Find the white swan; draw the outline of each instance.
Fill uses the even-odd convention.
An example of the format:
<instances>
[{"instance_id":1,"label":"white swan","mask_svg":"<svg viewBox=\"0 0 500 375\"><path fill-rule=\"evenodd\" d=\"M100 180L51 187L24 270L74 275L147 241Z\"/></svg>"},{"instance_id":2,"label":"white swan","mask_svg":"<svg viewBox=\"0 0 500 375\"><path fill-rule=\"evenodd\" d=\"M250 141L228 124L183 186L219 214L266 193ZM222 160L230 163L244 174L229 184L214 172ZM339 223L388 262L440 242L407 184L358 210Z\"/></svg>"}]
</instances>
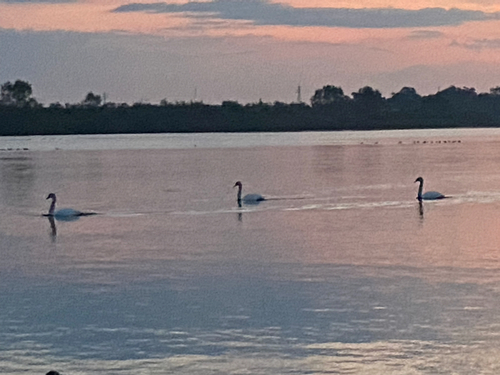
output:
<instances>
[{"instance_id":1,"label":"white swan","mask_svg":"<svg viewBox=\"0 0 500 375\"><path fill-rule=\"evenodd\" d=\"M43 216L54 217L57 219L63 220L77 217L82 216L94 215L96 213L86 213L70 208L66 208L60 209L56 211L55 209L56 203L56 196L54 193L50 193L46 199L52 199L52 201L48 213Z\"/></svg>"},{"instance_id":2,"label":"white swan","mask_svg":"<svg viewBox=\"0 0 500 375\"><path fill-rule=\"evenodd\" d=\"M238 180L233 187L238 187L237 199L239 204L241 204L242 200L245 204L257 204L261 202L266 200L262 195L256 194L248 194L243 197L244 198L241 197L242 193L242 183Z\"/></svg>"},{"instance_id":3,"label":"white swan","mask_svg":"<svg viewBox=\"0 0 500 375\"><path fill-rule=\"evenodd\" d=\"M436 200L446 198L445 195L442 194L436 191L432 191L426 192L422 195L424 181L422 177L418 177L415 181L415 182L419 182L419 188L417 198L419 201L426 200Z\"/></svg>"}]
</instances>

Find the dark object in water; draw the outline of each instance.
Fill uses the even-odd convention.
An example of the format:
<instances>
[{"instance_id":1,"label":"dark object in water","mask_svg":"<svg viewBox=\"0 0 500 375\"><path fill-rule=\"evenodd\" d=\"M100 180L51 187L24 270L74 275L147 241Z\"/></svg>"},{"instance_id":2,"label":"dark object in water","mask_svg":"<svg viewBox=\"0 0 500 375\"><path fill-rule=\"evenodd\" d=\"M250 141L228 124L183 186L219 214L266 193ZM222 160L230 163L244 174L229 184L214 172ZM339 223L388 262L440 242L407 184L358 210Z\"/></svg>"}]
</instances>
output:
<instances>
[{"instance_id":1,"label":"dark object in water","mask_svg":"<svg viewBox=\"0 0 500 375\"><path fill-rule=\"evenodd\" d=\"M45 374L48 375L60 375L60 373L56 371L52 370L47 373Z\"/></svg>"},{"instance_id":2,"label":"dark object in water","mask_svg":"<svg viewBox=\"0 0 500 375\"><path fill-rule=\"evenodd\" d=\"M48 213L43 216L54 217L59 220L68 221L72 221L81 216L86 216L95 215L96 213L91 212L87 213L78 211L71 208L65 208L55 211L56 199L57 201L55 193L50 193L46 199L53 199Z\"/></svg>"},{"instance_id":3,"label":"dark object in water","mask_svg":"<svg viewBox=\"0 0 500 375\"><path fill-rule=\"evenodd\" d=\"M254 205L266 200L264 197L259 194L248 194L243 197L244 198L241 197L242 193L242 183L238 180L233 187L238 187L237 200L239 205L240 205L242 201L246 204L250 204Z\"/></svg>"}]
</instances>

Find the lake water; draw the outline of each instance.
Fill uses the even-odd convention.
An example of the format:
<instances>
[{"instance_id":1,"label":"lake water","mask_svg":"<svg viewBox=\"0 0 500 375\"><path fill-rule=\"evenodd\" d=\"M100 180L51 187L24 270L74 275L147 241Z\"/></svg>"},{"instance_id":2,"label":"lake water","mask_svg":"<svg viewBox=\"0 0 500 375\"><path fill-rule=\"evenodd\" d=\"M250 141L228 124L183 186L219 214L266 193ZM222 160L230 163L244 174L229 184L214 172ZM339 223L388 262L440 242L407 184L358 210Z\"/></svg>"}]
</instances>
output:
<instances>
[{"instance_id":1,"label":"lake water","mask_svg":"<svg viewBox=\"0 0 500 375\"><path fill-rule=\"evenodd\" d=\"M500 130L450 130L432 131L359 132L275 134L217 134L0 138L0 299L0 374L44 374L52 368L64 374L377 374L498 374L500 370ZM73 221L50 221L43 215L51 203L44 198L51 192L57 193L58 206L99 213ZM451 198L419 205L416 198L418 176L425 177L425 190L438 190ZM237 206L235 181L243 181L243 193L259 193L271 199L256 205Z\"/></svg>"}]
</instances>

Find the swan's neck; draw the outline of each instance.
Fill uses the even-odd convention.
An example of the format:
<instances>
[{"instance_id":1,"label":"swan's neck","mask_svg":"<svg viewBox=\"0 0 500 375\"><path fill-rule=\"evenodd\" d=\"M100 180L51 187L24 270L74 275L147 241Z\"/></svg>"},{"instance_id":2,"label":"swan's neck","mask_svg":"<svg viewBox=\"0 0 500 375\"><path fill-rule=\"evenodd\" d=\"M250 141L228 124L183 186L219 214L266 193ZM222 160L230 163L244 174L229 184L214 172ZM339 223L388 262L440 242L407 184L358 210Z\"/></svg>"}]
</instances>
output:
<instances>
[{"instance_id":1,"label":"swan's neck","mask_svg":"<svg viewBox=\"0 0 500 375\"><path fill-rule=\"evenodd\" d=\"M419 181L419 187L417 199L421 200L422 199L423 185L423 181Z\"/></svg>"},{"instance_id":2,"label":"swan's neck","mask_svg":"<svg viewBox=\"0 0 500 375\"><path fill-rule=\"evenodd\" d=\"M238 202L241 202L242 188L242 186L240 185L238 185L238 189L237 198Z\"/></svg>"},{"instance_id":3,"label":"swan's neck","mask_svg":"<svg viewBox=\"0 0 500 375\"><path fill-rule=\"evenodd\" d=\"M52 198L52 202L49 209L48 215L52 216L53 215L55 210L56 200L55 198Z\"/></svg>"}]
</instances>

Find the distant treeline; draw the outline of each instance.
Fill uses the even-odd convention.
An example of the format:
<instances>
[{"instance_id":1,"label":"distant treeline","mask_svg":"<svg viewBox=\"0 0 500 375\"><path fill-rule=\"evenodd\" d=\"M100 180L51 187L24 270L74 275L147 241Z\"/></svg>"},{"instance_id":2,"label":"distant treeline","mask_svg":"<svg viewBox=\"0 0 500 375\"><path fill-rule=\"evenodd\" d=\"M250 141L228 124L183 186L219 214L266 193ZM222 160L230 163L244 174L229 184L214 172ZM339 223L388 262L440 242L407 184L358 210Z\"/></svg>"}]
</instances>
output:
<instances>
[{"instance_id":1,"label":"distant treeline","mask_svg":"<svg viewBox=\"0 0 500 375\"><path fill-rule=\"evenodd\" d=\"M421 96L413 88L405 87L388 98L384 98L379 91L367 86L349 96L345 95L340 87L328 86L318 89L310 100L310 104L302 103L265 103L261 102L244 105L234 101L226 101L219 105L210 105L199 102L182 102L170 103L163 99L159 105L139 103L131 105L105 102L100 95L89 93L81 103L64 105L57 103L44 106L31 97L32 90L29 83L17 80L14 84L7 82L1 86L0 101L0 135L37 135L195 132L238 132L364 130L464 127L500 127L500 87L492 88L489 93L477 93L474 88L460 88L452 86L433 95Z\"/></svg>"}]
</instances>

